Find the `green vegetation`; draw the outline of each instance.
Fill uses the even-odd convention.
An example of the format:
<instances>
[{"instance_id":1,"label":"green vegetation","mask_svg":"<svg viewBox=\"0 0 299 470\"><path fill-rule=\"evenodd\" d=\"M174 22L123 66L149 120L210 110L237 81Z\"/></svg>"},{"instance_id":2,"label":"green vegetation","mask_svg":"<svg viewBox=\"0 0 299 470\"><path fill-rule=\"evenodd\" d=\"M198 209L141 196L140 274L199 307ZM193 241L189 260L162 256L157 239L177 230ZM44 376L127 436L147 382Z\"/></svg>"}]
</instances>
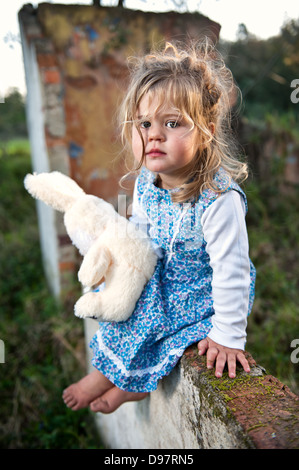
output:
<instances>
[{"instance_id":1,"label":"green vegetation","mask_svg":"<svg viewBox=\"0 0 299 470\"><path fill-rule=\"evenodd\" d=\"M299 19L292 20L285 24L279 35L265 40L258 39L248 31L244 23L239 26L238 40L234 42L222 42L220 45L228 66L232 71L235 81L243 94L242 113L251 120L263 120L267 113L282 115L291 112L295 115L298 129L299 109L291 100L290 96L292 91L291 84L294 79L299 79Z\"/></svg>"},{"instance_id":2,"label":"green vegetation","mask_svg":"<svg viewBox=\"0 0 299 470\"><path fill-rule=\"evenodd\" d=\"M0 139L6 139L13 138L16 136L26 138L27 134L27 129L25 117L25 113L24 100L20 92L16 89L12 89L6 97L4 105L1 103L0 110Z\"/></svg>"},{"instance_id":3,"label":"green vegetation","mask_svg":"<svg viewBox=\"0 0 299 470\"><path fill-rule=\"evenodd\" d=\"M299 243L299 188L294 188L285 194L280 192L277 185L252 182L247 184L246 191L249 203L248 224L251 257L257 269L256 296L253 311L249 319L247 348L252 354L258 363L265 367L267 371L288 385L295 393L299 394L299 364L292 363L290 357L293 350L290 346L292 340L299 337L298 317L299 311L298 299L299 277L298 249Z\"/></svg>"},{"instance_id":4,"label":"green vegetation","mask_svg":"<svg viewBox=\"0 0 299 470\"><path fill-rule=\"evenodd\" d=\"M69 305L58 305L48 291L43 274L34 200L28 196L23 187L23 176L31 170L28 140L12 140L0 145L0 223L1 227L0 274L1 282L0 305L0 337L5 343L5 363L0 364L0 417L0 448L41 448L45 449L90 448L100 447L91 415L85 410L74 412L66 407L61 398L62 390L85 373L84 353L85 349L82 322L73 316L73 304L70 298Z\"/></svg>"}]
</instances>

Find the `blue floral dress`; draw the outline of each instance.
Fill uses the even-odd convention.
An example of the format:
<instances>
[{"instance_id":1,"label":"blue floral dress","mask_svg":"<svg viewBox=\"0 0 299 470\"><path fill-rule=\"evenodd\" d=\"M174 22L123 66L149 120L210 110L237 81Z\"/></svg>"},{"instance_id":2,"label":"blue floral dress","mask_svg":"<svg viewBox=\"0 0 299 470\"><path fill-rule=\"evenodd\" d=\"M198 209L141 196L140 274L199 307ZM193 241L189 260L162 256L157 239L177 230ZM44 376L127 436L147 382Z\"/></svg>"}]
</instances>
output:
<instances>
[{"instance_id":1,"label":"blue floral dress","mask_svg":"<svg viewBox=\"0 0 299 470\"><path fill-rule=\"evenodd\" d=\"M131 317L123 322L100 322L98 330L90 344L94 353L92 364L118 387L124 390L136 392L149 392L155 390L160 379L169 374L183 354L186 348L206 337L212 327L211 318L214 313L212 297L212 270L209 264L209 257L205 249L205 242L200 221L203 213L217 199L217 193L206 189L195 204L183 204L173 203L171 199L171 191L162 189L155 185L155 175L143 168L137 180L137 197L150 222L150 235L154 244L160 247L162 255L158 260L154 274L146 285ZM234 189L242 194L246 204L246 198L239 186L231 182L224 171L220 170L215 177L217 184L226 191ZM248 310L250 314L254 295L255 270L251 262L251 283Z\"/></svg>"}]
</instances>

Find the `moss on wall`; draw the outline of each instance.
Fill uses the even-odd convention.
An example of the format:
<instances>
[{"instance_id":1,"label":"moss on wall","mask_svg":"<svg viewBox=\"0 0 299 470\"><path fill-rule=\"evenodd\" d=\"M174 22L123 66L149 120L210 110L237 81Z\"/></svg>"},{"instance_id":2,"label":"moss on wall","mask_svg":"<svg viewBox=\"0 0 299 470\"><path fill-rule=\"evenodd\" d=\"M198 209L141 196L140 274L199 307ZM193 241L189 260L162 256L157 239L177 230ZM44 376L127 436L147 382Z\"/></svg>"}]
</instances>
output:
<instances>
[{"instance_id":1,"label":"moss on wall","mask_svg":"<svg viewBox=\"0 0 299 470\"><path fill-rule=\"evenodd\" d=\"M196 347L190 347L183 357L183 367L191 375L195 388L200 390L201 400L207 403L215 416L227 425L235 423L243 428L243 436L246 441L250 441L258 448L299 448L299 398L287 387L274 377L267 374L265 370L256 364L252 357L248 355L251 367L251 373L247 374L240 368L235 379L229 378L226 371L220 379L215 377L214 370L208 370L205 366L205 357L198 356Z\"/></svg>"}]
</instances>

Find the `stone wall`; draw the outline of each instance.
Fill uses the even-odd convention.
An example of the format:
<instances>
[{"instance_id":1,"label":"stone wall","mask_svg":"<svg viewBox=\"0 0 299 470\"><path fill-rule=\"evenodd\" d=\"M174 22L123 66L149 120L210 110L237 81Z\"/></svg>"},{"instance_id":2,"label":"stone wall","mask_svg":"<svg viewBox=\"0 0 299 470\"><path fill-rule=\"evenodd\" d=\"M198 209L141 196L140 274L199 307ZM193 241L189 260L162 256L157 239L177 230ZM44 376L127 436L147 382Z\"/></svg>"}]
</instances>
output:
<instances>
[{"instance_id":1,"label":"stone wall","mask_svg":"<svg viewBox=\"0 0 299 470\"><path fill-rule=\"evenodd\" d=\"M230 379L225 373L221 379L215 378L214 372L206 370L204 357L198 357L196 346L188 349L175 369L159 383L158 389L142 401L134 403L126 403L113 413L108 415L96 413L96 421L102 441L107 448L114 449L293 449L299 447L299 397L292 393L289 388L269 374L248 355L252 370L248 375L239 369L236 379ZM88 344L97 327L97 321L85 319L86 341L88 355L91 355ZM91 364L91 356L87 363Z\"/></svg>"}]
</instances>

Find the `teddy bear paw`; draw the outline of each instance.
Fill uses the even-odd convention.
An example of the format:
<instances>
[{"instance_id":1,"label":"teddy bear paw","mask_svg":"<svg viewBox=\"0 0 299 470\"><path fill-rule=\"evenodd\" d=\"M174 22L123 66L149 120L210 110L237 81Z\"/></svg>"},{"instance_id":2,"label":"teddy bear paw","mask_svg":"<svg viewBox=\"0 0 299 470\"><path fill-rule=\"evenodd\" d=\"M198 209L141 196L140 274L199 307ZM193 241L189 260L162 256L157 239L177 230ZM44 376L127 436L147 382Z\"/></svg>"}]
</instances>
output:
<instances>
[{"instance_id":1,"label":"teddy bear paw","mask_svg":"<svg viewBox=\"0 0 299 470\"><path fill-rule=\"evenodd\" d=\"M75 315L80 318L87 318L90 316L88 310L88 305L87 305L85 300L84 297L81 297L77 302L75 305L74 310Z\"/></svg>"},{"instance_id":2,"label":"teddy bear paw","mask_svg":"<svg viewBox=\"0 0 299 470\"><path fill-rule=\"evenodd\" d=\"M81 266L80 270L78 272L78 279L80 283L84 286L92 287L90 286L92 286L96 283L98 279L96 278L99 276L93 275L93 274L90 269L85 269L85 266Z\"/></svg>"},{"instance_id":3,"label":"teddy bear paw","mask_svg":"<svg viewBox=\"0 0 299 470\"><path fill-rule=\"evenodd\" d=\"M75 305L74 310L75 315L80 318L93 318L100 319L101 316L99 303L98 300L98 294L93 292L91 292L84 295L80 298L79 299Z\"/></svg>"}]
</instances>

